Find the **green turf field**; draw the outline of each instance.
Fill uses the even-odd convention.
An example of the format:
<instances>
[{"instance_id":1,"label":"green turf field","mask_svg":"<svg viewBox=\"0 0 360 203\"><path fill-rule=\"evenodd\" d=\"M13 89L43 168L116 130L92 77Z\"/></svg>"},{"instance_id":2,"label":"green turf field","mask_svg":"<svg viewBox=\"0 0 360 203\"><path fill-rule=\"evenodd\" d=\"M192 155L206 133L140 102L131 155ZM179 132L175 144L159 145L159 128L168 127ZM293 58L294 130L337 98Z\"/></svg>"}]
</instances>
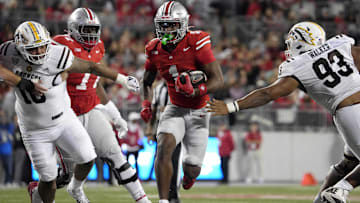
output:
<instances>
[{"instance_id":1,"label":"green turf field","mask_svg":"<svg viewBox=\"0 0 360 203\"><path fill-rule=\"evenodd\" d=\"M182 203L254 203L258 202L271 203L307 203L311 202L319 187L304 187L296 185L291 185L275 186L271 185L261 186L222 186L212 185L208 186L202 185L195 185L195 187L188 191L181 190L181 195ZM127 191L122 187L95 186L91 185L85 187L85 191L92 203L129 203L133 202ZM27 188L20 188L18 189L0 189L0 203L17 203L30 202L26 189ZM56 203L71 203L76 202L67 194L65 189L57 190L56 199ZM153 203L157 203L158 199L155 184L143 184L147 193ZM360 190L354 190L350 195L351 203L360 203Z\"/></svg>"}]
</instances>

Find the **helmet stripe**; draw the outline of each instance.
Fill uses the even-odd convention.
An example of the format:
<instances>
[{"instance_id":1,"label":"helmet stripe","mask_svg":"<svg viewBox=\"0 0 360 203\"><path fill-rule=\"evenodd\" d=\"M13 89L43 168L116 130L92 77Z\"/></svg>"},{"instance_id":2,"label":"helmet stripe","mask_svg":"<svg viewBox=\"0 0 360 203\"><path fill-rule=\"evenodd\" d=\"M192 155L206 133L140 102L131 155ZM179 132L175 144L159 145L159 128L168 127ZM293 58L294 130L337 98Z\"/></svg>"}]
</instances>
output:
<instances>
[{"instance_id":1,"label":"helmet stripe","mask_svg":"<svg viewBox=\"0 0 360 203\"><path fill-rule=\"evenodd\" d=\"M87 8L84 9L87 11L87 12L89 16L90 20L93 20L93 16L91 10Z\"/></svg>"},{"instance_id":2,"label":"helmet stripe","mask_svg":"<svg viewBox=\"0 0 360 203\"><path fill-rule=\"evenodd\" d=\"M171 1L167 3L169 4L166 5L165 12L165 16L168 15L169 15L170 10L171 12L171 7L174 3L175 2Z\"/></svg>"},{"instance_id":3,"label":"helmet stripe","mask_svg":"<svg viewBox=\"0 0 360 203\"><path fill-rule=\"evenodd\" d=\"M35 40L39 40L40 39L38 33L37 29L36 28L32 22L28 22L29 27L31 28L32 32L33 35Z\"/></svg>"}]
</instances>

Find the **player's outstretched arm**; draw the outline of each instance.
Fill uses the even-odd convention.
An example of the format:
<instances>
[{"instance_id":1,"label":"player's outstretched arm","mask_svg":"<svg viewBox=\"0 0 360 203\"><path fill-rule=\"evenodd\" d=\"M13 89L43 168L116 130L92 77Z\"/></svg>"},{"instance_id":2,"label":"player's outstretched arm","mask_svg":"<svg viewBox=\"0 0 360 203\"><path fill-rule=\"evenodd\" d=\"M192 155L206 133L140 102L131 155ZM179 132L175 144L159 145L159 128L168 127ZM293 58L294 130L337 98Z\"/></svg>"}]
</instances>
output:
<instances>
[{"instance_id":1,"label":"player's outstretched arm","mask_svg":"<svg viewBox=\"0 0 360 203\"><path fill-rule=\"evenodd\" d=\"M22 78L10 71L0 64L0 76L4 81L7 84L12 86L16 86L22 90L33 91L40 94L45 93L47 90L47 88L43 87L37 82L33 82L29 80L25 79Z\"/></svg>"},{"instance_id":2,"label":"player's outstretched arm","mask_svg":"<svg viewBox=\"0 0 360 203\"><path fill-rule=\"evenodd\" d=\"M212 112L212 115L224 115L235 112L245 109L261 106L267 103L280 97L289 95L291 93L297 88L299 84L295 78L289 77L284 77L286 78L281 78L276 81L272 84L266 87L255 90L250 93L242 98L235 101L227 104L223 101L217 100L208 101L208 112Z\"/></svg>"},{"instance_id":3,"label":"player's outstretched arm","mask_svg":"<svg viewBox=\"0 0 360 203\"><path fill-rule=\"evenodd\" d=\"M4 81L4 82L8 84L8 85L15 86L20 82L21 78L21 77L18 76L14 74L14 73L7 69L3 66L0 63L0 76Z\"/></svg>"},{"instance_id":4,"label":"player's outstretched arm","mask_svg":"<svg viewBox=\"0 0 360 203\"><path fill-rule=\"evenodd\" d=\"M109 68L103 63L96 63L75 57L71 66L64 72L73 73L89 73L97 75L103 77L108 78L126 87L130 90L135 92L139 91L139 84L138 80L134 77L130 76L126 76L115 71Z\"/></svg>"}]
</instances>

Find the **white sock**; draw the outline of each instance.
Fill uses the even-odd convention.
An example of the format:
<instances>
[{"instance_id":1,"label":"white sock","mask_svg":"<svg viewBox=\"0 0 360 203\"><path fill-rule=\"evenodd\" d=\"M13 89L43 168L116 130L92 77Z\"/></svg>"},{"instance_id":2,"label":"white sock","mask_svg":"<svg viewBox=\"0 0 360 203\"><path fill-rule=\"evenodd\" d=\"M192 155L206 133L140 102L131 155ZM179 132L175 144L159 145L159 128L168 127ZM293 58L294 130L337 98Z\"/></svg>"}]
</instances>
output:
<instances>
[{"instance_id":1,"label":"white sock","mask_svg":"<svg viewBox=\"0 0 360 203\"><path fill-rule=\"evenodd\" d=\"M33 190L33 194L32 201L34 203L43 203L43 202L38 191L38 187L37 187Z\"/></svg>"},{"instance_id":2,"label":"white sock","mask_svg":"<svg viewBox=\"0 0 360 203\"><path fill-rule=\"evenodd\" d=\"M159 203L168 203L170 202L166 199L161 199L160 198Z\"/></svg>"},{"instance_id":3,"label":"white sock","mask_svg":"<svg viewBox=\"0 0 360 203\"><path fill-rule=\"evenodd\" d=\"M124 185L123 186L129 191L133 198L135 200L147 198L143 188L139 180L134 181L136 182L130 182Z\"/></svg>"},{"instance_id":4,"label":"white sock","mask_svg":"<svg viewBox=\"0 0 360 203\"><path fill-rule=\"evenodd\" d=\"M353 190L354 188L349 182L343 179L343 180L340 181L334 185L335 188L339 188L349 191L349 192Z\"/></svg>"},{"instance_id":5,"label":"white sock","mask_svg":"<svg viewBox=\"0 0 360 203\"><path fill-rule=\"evenodd\" d=\"M69 187L76 190L76 189L80 189L82 188L84 183L86 179L84 180L77 180L74 175L73 175L69 184Z\"/></svg>"}]
</instances>

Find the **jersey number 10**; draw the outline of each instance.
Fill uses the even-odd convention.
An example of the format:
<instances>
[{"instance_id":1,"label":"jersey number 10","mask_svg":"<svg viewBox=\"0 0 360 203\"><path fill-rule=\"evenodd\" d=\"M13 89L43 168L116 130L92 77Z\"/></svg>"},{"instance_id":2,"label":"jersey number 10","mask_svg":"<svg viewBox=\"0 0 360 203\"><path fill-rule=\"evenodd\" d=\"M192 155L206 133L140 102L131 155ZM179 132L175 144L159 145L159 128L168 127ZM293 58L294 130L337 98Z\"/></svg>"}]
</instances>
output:
<instances>
[{"instance_id":1,"label":"jersey number 10","mask_svg":"<svg viewBox=\"0 0 360 203\"><path fill-rule=\"evenodd\" d=\"M353 73L353 69L351 68L349 64L344 61L344 57L338 50L334 50L328 53L328 60L324 58L321 58L314 62L312 67L316 74L318 78L322 80L329 76L333 79L330 79L326 80L323 84L328 87L332 88L339 84L341 81L341 77L339 76L344 76L346 77ZM335 61L334 57L336 56L338 58L338 62L336 63L340 68L341 69L336 72L335 73L331 67L331 66ZM320 68L323 67L323 69Z\"/></svg>"}]
</instances>

